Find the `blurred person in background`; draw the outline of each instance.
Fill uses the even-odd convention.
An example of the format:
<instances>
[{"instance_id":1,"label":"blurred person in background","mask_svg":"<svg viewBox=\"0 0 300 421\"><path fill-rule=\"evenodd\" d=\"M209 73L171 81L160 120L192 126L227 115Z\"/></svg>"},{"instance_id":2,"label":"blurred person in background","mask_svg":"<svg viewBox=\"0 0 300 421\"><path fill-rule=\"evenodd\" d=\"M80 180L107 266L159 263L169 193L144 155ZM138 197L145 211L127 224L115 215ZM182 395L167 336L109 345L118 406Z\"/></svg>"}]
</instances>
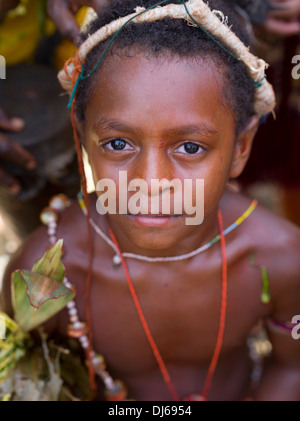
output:
<instances>
[{"instance_id":1,"label":"blurred person in background","mask_svg":"<svg viewBox=\"0 0 300 421\"><path fill-rule=\"evenodd\" d=\"M265 183L279 187L279 209L282 214L296 224L300 225L300 170L299 166L300 144L300 71L299 78L295 77L294 67L296 66L294 57L300 55L300 0L276 0L272 1L258 0L236 0L244 15L250 29L253 28L253 43L252 48L258 55L263 57L270 65L266 75L273 85L277 97L276 118L269 116L266 121L262 121L260 130L254 141L252 154L241 179L242 186L247 189L257 182Z\"/></svg>"},{"instance_id":2,"label":"blurred person in background","mask_svg":"<svg viewBox=\"0 0 300 421\"><path fill-rule=\"evenodd\" d=\"M5 223L18 238L22 239L40 224L39 215L53 194L64 193L73 198L80 188L72 131L67 108L67 98L61 95L61 89L57 81L57 69L61 68L64 62L75 50L80 25L87 12L87 6L102 6L104 1L86 1L2 0L0 4L0 53L6 64L6 79L0 80L0 211ZM43 131L39 130L43 126Z\"/></svg>"}]
</instances>

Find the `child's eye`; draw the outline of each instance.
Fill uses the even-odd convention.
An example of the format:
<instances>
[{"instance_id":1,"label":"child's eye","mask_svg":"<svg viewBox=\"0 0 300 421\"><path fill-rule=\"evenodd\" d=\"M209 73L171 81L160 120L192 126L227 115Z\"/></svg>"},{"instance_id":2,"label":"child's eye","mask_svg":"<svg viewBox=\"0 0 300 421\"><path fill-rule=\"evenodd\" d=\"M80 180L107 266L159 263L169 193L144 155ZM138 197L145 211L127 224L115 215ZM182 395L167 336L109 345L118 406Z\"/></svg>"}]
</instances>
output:
<instances>
[{"instance_id":1,"label":"child's eye","mask_svg":"<svg viewBox=\"0 0 300 421\"><path fill-rule=\"evenodd\" d=\"M117 151L126 150L131 150L135 149L133 147L129 145L129 143L124 140L120 138L116 139L114 139L102 145L105 148L109 150Z\"/></svg>"},{"instance_id":2,"label":"child's eye","mask_svg":"<svg viewBox=\"0 0 300 421\"><path fill-rule=\"evenodd\" d=\"M177 147L176 152L194 155L205 150L204 148L197 144L192 142L186 142L178 148Z\"/></svg>"}]
</instances>

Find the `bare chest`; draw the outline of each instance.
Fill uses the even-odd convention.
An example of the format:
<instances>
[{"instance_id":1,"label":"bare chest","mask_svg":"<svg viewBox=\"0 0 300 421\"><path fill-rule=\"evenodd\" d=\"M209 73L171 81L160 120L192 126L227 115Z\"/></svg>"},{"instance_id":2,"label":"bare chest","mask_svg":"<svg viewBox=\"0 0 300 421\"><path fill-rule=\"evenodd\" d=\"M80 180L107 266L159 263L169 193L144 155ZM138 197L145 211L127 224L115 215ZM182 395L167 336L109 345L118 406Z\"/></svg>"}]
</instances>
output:
<instances>
[{"instance_id":1,"label":"bare chest","mask_svg":"<svg viewBox=\"0 0 300 421\"><path fill-rule=\"evenodd\" d=\"M220 334L221 324L225 322L222 339L219 372L221 376L222 365L235 364L240 358L239 350L245 351L246 336L264 311L259 301L261 284L259 276L255 277L250 267L244 266L244 282L235 281L240 268L235 265L229 267L226 293L224 318L220 319L223 293L221 265L207 264L200 269L188 268L183 269L167 267L151 268L129 263L132 284L130 285L122 269L105 266L95 271L91 292L91 309L93 324L94 349L104 356L108 366L117 377L127 380L129 384L139 378L151 379L161 385L161 378L157 358L157 351L174 376L182 379L186 376L191 380L197 372L197 379L204 379L210 362L216 348L217 339ZM77 302L80 318L85 319L84 303L82 299L84 292L84 285L77 286ZM231 358L230 354L237 357Z\"/></svg>"}]
</instances>

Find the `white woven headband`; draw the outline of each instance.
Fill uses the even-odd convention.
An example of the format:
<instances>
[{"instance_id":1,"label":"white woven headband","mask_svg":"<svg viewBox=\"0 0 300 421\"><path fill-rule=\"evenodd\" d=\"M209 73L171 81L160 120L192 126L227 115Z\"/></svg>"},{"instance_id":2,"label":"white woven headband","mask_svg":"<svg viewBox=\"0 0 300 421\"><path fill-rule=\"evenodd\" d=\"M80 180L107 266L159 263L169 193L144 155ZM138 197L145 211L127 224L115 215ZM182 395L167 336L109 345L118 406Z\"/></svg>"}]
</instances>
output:
<instances>
[{"instance_id":1,"label":"white woven headband","mask_svg":"<svg viewBox=\"0 0 300 421\"><path fill-rule=\"evenodd\" d=\"M254 109L257 115L262 115L267 114L273 111L275 107L275 95L272 87L265 77L266 62L252 54L249 50L243 43L231 30L226 24L223 13L218 11L211 11L207 4L200 0L190 0L183 4L170 4L163 6L158 6L147 10L141 7L137 7L134 13L116 20L106 25L87 38L85 42L81 45L75 57L69 60L58 75L59 80L63 88L71 95L73 101L74 92L78 78L81 74L86 57L95 46L117 33L128 21L136 23L152 22L163 19L167 17L175 19L184 19L191 23L191 19L198 23L208 33L222 41L232 52L236 57L246 65L250 77L256 85L254 101ZM222 22L218 16L223 16Z\"/></svg>"}]
</instances>

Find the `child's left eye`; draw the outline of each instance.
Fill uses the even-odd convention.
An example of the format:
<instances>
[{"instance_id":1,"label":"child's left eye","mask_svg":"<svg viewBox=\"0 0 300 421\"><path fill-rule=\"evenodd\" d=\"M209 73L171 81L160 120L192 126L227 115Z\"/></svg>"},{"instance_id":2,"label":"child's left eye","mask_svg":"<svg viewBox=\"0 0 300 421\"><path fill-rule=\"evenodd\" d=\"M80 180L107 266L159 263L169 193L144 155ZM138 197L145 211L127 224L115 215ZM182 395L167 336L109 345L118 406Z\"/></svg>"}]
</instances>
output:
<instances>
[{"instance_id":1,"label":"child's left eye","mask_svg":"<svg viewBox=\"0 0 300 421\"><path fill-rule=\"evenodd\" d=\"M113 139L103 145L106 149L114 151L133 150L133 147L129 145L130 144L123 139L119 138L115 139Z\"/></svg>"},{"instance_id":2,"label":"child's left eye","mask_svg":"<svg viewBox=\"0 0 300 421\"><path fill-rule=\"evenodd\" d=\"M187 154L194 155L200 152L204 152L204 148L197 144L192 142L186 142L175 150L175 152L177 152Z\"/></svg>"}]
</instances>

